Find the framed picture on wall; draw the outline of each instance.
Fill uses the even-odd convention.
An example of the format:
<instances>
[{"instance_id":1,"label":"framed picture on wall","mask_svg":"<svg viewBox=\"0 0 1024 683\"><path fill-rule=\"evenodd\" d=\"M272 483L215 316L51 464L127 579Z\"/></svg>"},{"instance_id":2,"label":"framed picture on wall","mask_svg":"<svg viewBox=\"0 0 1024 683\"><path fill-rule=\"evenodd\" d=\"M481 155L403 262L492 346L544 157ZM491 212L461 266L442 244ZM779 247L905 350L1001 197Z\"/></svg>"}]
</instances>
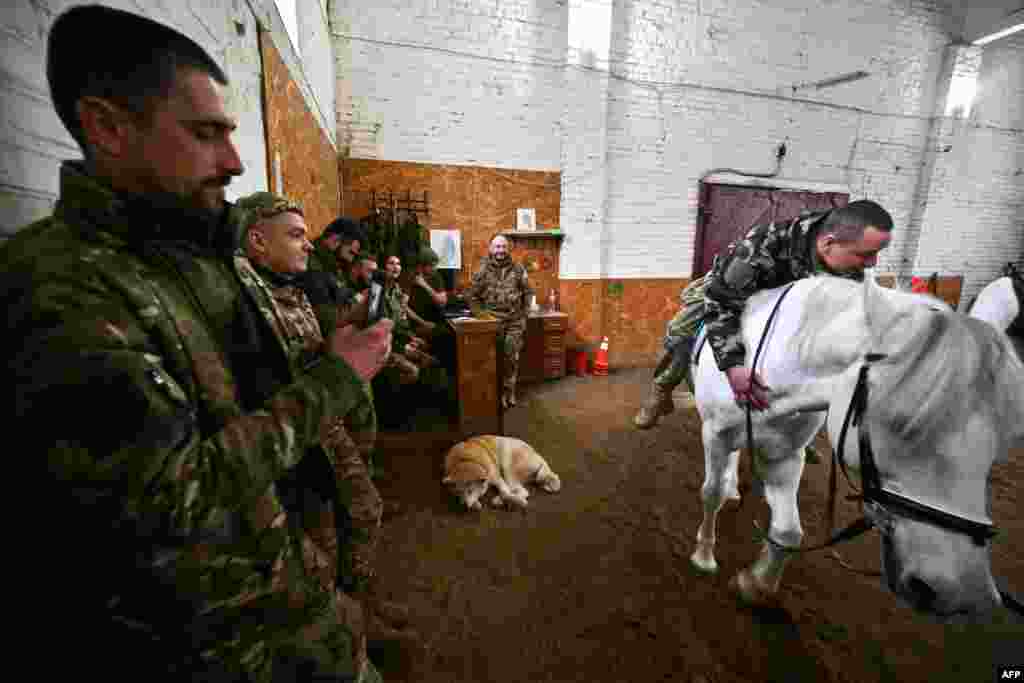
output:
<instances>
[{"instance_id":1,"label":"framed picture on wall","mask_svg":"<svg viewBox=\"0 0 1024 683\"><path fill-rule=\"evenodd\" d=\"M440 269L461 269L461 235L459 230L449 229L437 230L431 229L430 234L430 247L439 255L439 261L436 267Z\"/></svg>"},{"instance_id":2,"label":"framed picture on wall","mask_svg":"<svg viewBox=\"0 0 1024 683\"><path fill-rule=\"evenodd\" d=\"M532 231L536 230L535 213L535 209L531 208L517 208L517 214L516 231Z\"/></svg>"}]
</instances>

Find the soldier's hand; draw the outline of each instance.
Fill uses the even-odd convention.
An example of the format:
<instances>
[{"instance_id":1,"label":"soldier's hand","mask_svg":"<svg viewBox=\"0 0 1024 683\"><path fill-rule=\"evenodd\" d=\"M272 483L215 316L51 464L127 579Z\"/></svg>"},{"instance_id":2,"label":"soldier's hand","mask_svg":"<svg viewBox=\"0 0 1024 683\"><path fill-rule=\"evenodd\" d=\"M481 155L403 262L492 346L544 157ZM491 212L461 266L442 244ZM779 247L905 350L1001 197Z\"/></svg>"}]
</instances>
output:
<instances>
[{"instance_id":1,"label":"soldier's hand","mask_svg":"<svg viewBox=\"0 0 1024 683\"><path fill-rule=\"evenodd\" d=\"M764 410L769 407L768 396L770 390L759 376L750 369L743 367L733 367L726 370L726 374L737 403L742 406L749 404L754 410Z\"/></svg>"},{"instance_id":2,"label":"soldier's hand","mask_svg":"<svg viewBox=\"0 0 1024 683\"><path fill-rule=\"evenodd\" d=\"M359 329L353 325L336 328L328 339L326 345L328 352L343 359L364 381L369 381L379 372L386 362L391 350L393 321L385 319L366 329Z\"/></svg>"}]
</instances>

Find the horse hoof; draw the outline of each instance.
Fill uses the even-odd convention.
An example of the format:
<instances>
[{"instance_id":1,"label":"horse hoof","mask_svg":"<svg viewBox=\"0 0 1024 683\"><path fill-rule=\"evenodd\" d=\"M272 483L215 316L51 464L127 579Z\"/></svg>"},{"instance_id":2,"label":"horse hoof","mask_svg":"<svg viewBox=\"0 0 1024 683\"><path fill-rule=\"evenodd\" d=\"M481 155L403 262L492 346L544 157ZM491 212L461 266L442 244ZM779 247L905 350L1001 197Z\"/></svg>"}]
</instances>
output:
<instances>
[{"instance_id":1,"label":"horse hoof","mask_svg":"<svg viewBox=\"0 0 1024 683\"><path fill-rule=\"evenodd\" d=\"M709 575L716 574L719 568L717 563L710 548L703 548L699 547L691 556L691 563L698 572Z\"/></svg>"},{"instance_id":2,"label":"horse hoof","mask_svg":"<svg viewBox=\"0 0 1024 683\"><path fill-rule=\"evenodd\" d=\"M732 591L736 593L741 602L747 605L757 607L772 607L778 604L777 597L765 590L759 587L753 577L746 571L740 571L730 581L729 586Z\"/></svg>"},{"instance_id":3,"label":"horse hoof","mask_svg":"<svg viewBox=\"0 0 1024 683\"><path fill-rule=\"evenodd\" d=\"M731 501L740 502L741 500L741 495L737 489L734 489L728 492L727 492L725 497L727 501Z\"/></svg>"}]
</instances>

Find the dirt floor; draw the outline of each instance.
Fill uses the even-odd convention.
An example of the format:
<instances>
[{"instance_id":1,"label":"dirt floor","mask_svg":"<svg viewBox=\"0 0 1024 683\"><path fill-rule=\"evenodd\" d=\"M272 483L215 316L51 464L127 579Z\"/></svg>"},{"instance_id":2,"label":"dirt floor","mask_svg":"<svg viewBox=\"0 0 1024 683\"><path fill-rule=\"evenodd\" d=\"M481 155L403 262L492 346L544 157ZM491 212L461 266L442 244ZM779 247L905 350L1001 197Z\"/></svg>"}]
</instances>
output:
<instances>
[{"instance_id":1,"label":"dirt floor","mask_svg":"<svg viewBox=\"0 0 1024 683\"><path fill-rule=\"evenodd\" d=\"M460 510L440 484L441 461L451 438L425 416L409 439L383 434L378 459L384 473L378 484L387 503L379 565L383 587L391 598L407 604L423 644L420 650L376 652L372 655L388 682L465 683L678 681L688 683L838 681L992 681L996 661L1024 667L1024 626L1002 613L986 625L944 626L926 621L898 602L880 580L849 572L823 552L791 561L783 579L781 607L757 611L738 604L727 581L757 556L753 519L767 523L768 505L750 494L739 509L732 503L720 514L717 556L721 569L716 577L701 576L688 563L701 513L702 455L698 416L693 408L678 410L658 427L641 433L630 422L648 387L649 369L613 372L609 377L568 378L526 388L520 405L506 414L506 434L530 441L560 475L564 487L558 494L533 493L527 513L490 509L473 513ZM994 572L1003 587L1024 595L1024 516L1018 487L1024 482L1024 448L993 469L993 517L1002 530L992 549ZM799 497L806 543L824 535L829 450L819 436L824 462L806 467ZM873 533L840 547L843 557L856 567L879 569L879 539ZM855 503L842 502L838 521L849 522L859 513ZM741 491L749 493L750 473L745 457L741 465Z\"/></svg>"}]
</instances>

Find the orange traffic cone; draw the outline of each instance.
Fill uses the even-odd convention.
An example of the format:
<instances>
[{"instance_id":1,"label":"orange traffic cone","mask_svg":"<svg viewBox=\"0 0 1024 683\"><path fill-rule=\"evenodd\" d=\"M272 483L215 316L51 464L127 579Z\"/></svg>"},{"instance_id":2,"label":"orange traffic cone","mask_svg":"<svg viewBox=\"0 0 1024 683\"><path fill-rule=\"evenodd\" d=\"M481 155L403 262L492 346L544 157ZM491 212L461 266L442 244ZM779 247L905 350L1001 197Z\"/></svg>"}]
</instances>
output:
<instances>
[{"instance_id":1,"label":"orange traffic cone","mask_svg":"<svg viewBox=\"0 0 1024 683\"><path fill-rule=\"evenodd\" d=\"M609 341L606 335L595 354L595 358L593 364L593 374L597 376L606 376L608 373L608 351Z\"/></svg>"}]
</instances>

